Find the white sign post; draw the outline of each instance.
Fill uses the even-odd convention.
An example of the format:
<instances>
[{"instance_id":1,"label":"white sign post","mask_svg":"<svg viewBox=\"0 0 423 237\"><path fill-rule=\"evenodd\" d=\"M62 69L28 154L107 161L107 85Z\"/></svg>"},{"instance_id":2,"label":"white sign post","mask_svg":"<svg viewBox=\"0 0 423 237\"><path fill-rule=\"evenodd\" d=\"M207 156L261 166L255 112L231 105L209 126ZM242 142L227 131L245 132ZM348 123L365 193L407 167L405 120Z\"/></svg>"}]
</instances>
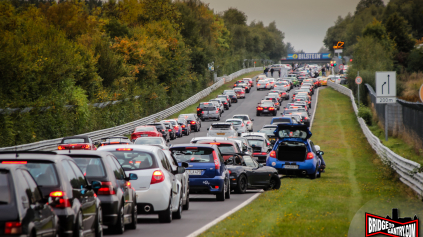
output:
<instances>
[{"instance_id":1,"label":"white sign post","mask_svg":"<svg viewBox=\"0 0 423 237\"><path fill-rule=\"evenodd\" d=\"M387 104L390 103L396 103L396 72L394 71L386 71L384 72L376 72L376 103L379 104L385 104L385 140L388 141L388 109Z\"/></svg>"}]
</instances>

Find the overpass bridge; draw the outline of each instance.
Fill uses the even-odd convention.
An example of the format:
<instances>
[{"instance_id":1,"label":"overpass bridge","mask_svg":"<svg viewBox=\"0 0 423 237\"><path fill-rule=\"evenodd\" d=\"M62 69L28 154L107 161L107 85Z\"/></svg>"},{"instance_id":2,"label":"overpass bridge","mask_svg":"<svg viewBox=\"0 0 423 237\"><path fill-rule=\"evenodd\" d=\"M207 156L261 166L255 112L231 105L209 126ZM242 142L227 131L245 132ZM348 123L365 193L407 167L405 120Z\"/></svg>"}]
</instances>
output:
<instances>
[{"instance_id":1,"label":"overpass bridge","mask_svg":"<svg viewBox=\"0 0 423 237\"><path fill-rule=\"evenodd\" d=\"M281 63L291 64L293 63L297 63L318 64L324 64L329 63L335 59L331 53L297 53L295 54L290 54L285 58L281 58Z\"/></svg>"}]
</instances>

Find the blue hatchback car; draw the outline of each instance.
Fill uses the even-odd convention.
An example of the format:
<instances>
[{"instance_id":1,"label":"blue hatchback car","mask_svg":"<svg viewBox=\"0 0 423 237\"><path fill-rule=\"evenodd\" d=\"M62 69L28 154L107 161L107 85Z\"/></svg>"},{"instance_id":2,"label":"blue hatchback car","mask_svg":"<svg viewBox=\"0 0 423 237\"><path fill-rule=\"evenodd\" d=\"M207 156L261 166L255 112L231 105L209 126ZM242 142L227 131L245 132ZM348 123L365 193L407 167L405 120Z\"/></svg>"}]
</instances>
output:
<instances>
[{"instance_id":1,"label":"blue hatchback car","mask_svg":"<svg viewBox=\"0 0 423 237\"><path fill-rule=\"evenodd\" d=\"M323 151L316 151L315 147L312 141L308 139L313 135L305 124L278 124L278 126L274 133L278 139L269 155L267 156L266 165L277 169L279 174L290 175L308 175L311 179L320 178L320 171L321 159L317 156Z\"/></svg>"},{"instance_id":2,"label":"blue hatchback car","mask_svg":"<svg viewBox=\"0 0 423 237\"><path fill-rule=\"evenodd\" d=\"M223 201L226 199L230 199L230 191L231 191L229 179L229 172L225 164L224 159L216 145L204 144L179 144L177 145L173 145L170 150L180 165L183 162L187 162L190 166L185 170L189 175L189 194L215 194L218 201Z\"/></svg>"}]
</instances>

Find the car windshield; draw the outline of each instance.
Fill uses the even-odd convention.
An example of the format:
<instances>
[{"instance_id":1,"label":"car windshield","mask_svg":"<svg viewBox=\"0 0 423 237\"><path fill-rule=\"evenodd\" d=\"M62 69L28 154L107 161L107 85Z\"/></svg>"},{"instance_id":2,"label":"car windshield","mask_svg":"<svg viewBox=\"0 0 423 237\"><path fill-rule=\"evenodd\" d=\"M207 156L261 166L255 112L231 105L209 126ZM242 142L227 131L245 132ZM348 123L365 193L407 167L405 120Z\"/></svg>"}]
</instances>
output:
<instances>
[{"instance_id":1,"label":"car windshield","mask_svg":"<svg viewBox=\"0 0 423 237\"><path fill-rule=\"evenodd\" d=\"M271 102L264 102L260 104L262 105L260 106L265 107L273 107L273 103Z\"/></svg>"},{"instance_id":2,"label":"car windshield","mask_svg":"<svg viewBox=\"0 0 423 237\"><path fill-rule=\"evenodd\" d=\"M269 93L268 96L272 96L273 97L274 96L279 97L279 93Z\"/></svg>"},{"instance_id":3,"label":"car windshield","mask_svg":"<svg viewBox=\"0 0 423 237\"><path fill-rule=\"evenodd\" d=\"M250 156L243 156L244 161L246 165L246 166L255 168L256 166L253 160Z\"/></svg>"},{"instance_id":4,"label":"car windshield","mask_svg":"<svg viewBox=\"0 0 423 237\"><path fill-rule=\"evenodd\" d=\"M178 123L183 124L187 123L186 122L186 120L184 119L178 119Z\"/></svg>"},{"instance_id":5,"label":"car windshield","mask_svg":"<svg viewBox=\"0 0 423 237\"><path fill-rule=\"evenodd\" d=\"M248 141L249 145L253 147L253 146L262 147L264 144L264 140L252 139L248 139Z\"/></svg>"},{"instance_id":6,"label":"car windshield","mask_svg":"<svg viewBox=\"0 0 423 237\"><path fill-rule=\"evenodd\" d=\"M64 139L62 142L62 144L70 144L81 143L85 143L85 139L83 138L75 138L73 139Z\"/></svg>"},{"instance_id":7,"label":"car windshield","mask_svg":"<svg viewBox=\"0 0 423 237\"><path fill-rule=\"evenodd\" d=\"M276 98L274 97L265 97L265 100L271 100L275 102L276 102Z\"/></svg>"},{"instance_id":8,"label":"car windshield","mask_svg":"<svg viewBox=\"0 0 423 237\"><path fill-rule=\"evenodd\" d=\"M284 112L284 114L296 112L298 112L298 110L296 109L286 109Z\"/></svg>"},{"instance_id":9,"label":"car windshield","mask_svg":"<svg viewBox=\"0 0 423 237\"><path fill-rule=\"evenodd\" d=\"M199 105L199 109L200 108L208 107L214 105L211 103L202 103Z\"/></svg>"},{"instance_id":10,"label":"car windshield","mask_svg":"<svg viewBox=\"0 0 423 237\"><path fill-rule=\"evenodd\" d=\"M234 91L237 92L241 92L242 90L242 88L234 88Z\"/></svg>"},{"instance_id":11,"label":"car windshield","mask_svg":"<svg viewBox=\"0 0 423 237\"><path fill-rule=\"evenodd\" d=\"M221 102L221 100L209 100L212 101L216 102L220 104Z\"/></svg>"},{"instance_id":12,"label":"car windshield","mask_svg":"<svg viewBox=\"0 0 423 237\"><path fill-rule=\"evenodd\" d=\"M159 145L163 143L161 138L137 138L139 139L135 140L134 144L143 145Z\"/></svg>"},{"instance_id":13,"label":"car windshield","mask_svg":"<svg viewBox=\"0 0 423 237\"><path fill-rule=\"evenodd\" d=\"M72 157L75 161L78 167L79 167L86 177L90 178L91 177L106 177L105 173L104 168L102 161L99 157Z\"/></svg>"},{"instance_id":14,"label":"car windshield","mask_svg":"<svg viewBox=\"0 0 423 237\"><path fill-rule=\"evenodd\" d=\"M235 118L245 120L249 120L248 117L249 116L242 116L236 115L232 117Z\"/></svg>"},{"instance_id":15,"label":"car windshield","mask_svg":"<svg viewBox=\"0 0 423 237\"><path fill-rule=\"evenodd\" d=\"M258 83L262 83L263 84L267 82L263 80L259 80Z\"/></svg>"},{"instance_id":16,"label":"car windshield","mask_svg":"<svg viewBox=\"0 0 423 237\"><path fill-rule=\"evenodd\" d=\"M242 122L238 120L228 120L225 122L232 123L234 125L241 125Z\"/></svg>"},{"instance_id":17,"label":"car windshield","mask_svg":"<svg viewBox=\"0 0 423 237\"><path fill-rule=\"evenodd\" d=\"M206 111L214 111L217 109L215 107L207 106L209 107L204 107L203 110Z\"/></svg>"},{"instance_id":18,"label":"car windshield","mask_svg":"<svg viewBox=\"0 0 423 237\"><path fill-rule=\"evenodd\" d=\"M291 123L291 120L288 118L275 118L271 121L274 123Z\"/></svg>"},{"instance_id":19,"label":"car windshield","mask_svg":"<svg viewBox=\"0 0 423 237\"><path fill-rule=\"evenodd\" d=\"M266 127L261 129L260 128L260 132L266 133L267 135L274 136L274 132L276 129L276 127Z\"/></svg>"},{"instance_id":20,"label":"car windshield","mask_svg":"<svg viewBox=\"0 0 423 237\"><path fill-rule=\"evenodd\" d=\"M236 152L234 146L230 144L222 144L218 145L218 147L219 151L223 154L235 154Z\"/></svg>"},{"instance_id":21,"label":"car windshield","mask_svg":"<svg viewBox=\"0 0 423 237\"><path fill-rule=\"evenodd\" d=\"M9 182L10 174L8 170L0 170L0 191L1 189L0 196L0 205L5 205L10 203L11 201L11 189L9 186Z\"/></svg>"},{"instance_id":22,"label":"car windshield","mask_svg":"<svg viewBox=\"0 0 423 237\"><path fill-rule=\"evenodd\" d=\"M305 139L307 137L307 133L306 131L298 130L283 129L283 130L278 131L278 134L280 138L298 138Z\"/></svg>"},{"instance_id":23,"label":"car windshield","mask_svg":"<svg viewBox=\"0 0 423 237\"><path fill-rule=\"evenodd\" d=\"M118 162L120 163L122 167L125 171L138 170L157 168L156 160L152 154L145 152L139 151L135 151L131 150L133 151L111 151L117 158Z\"/></svg>"},{"instance_id":24,"label":"car windshield","mask_svg":"<svg viewBox=\"0 0 423 237\"><path fill-rule=\"evenodd\" d=\"M57 173L54 164L50 163L32 161L28 161L27 165L26 166L31 174L32 175L39 186L58 186L58 182Z\"/></svg>"},{"instance_id":25,"label":"car windshield","mask_svg":"<svg viewBox=\"0 0 423 237\"><path fill-rule=\"evenodd\" d=\"M178 163L183 162L189 162L187 163L193 162L206 163L210 163L214 162L213 153L214 150L210 148L204 148L190 147L186 149L171 149L173 156L177 159Z\"/></svg>"},{"instance_id":26,"label":"car windshield","mask_svg":"<svg viewBox=\"0 0 423 237\"><path fill-rule=\"evenodd\" d=\"M181 116L180 114L178 118L182 118L188 120L195 120L195 116L192 114L182 114Z\"/></svg>"}]
</instances>

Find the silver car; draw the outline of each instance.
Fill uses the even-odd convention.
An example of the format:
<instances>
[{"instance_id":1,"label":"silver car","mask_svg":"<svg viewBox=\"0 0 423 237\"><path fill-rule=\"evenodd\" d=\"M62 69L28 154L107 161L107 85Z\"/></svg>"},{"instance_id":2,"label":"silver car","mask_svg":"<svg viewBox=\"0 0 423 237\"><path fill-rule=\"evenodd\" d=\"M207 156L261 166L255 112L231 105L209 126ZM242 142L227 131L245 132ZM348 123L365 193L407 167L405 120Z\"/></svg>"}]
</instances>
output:
<instances>
[{"instance_id":1,"label":"silver car","mask_svg":"<svg viewBox=\"0 0 423 237\"><path fill-rule=\"evenodd\" d=\"M231 123L236 131L238 132L238 136L239 136L243 133L247 132L247 129L245 124L244 123L242 119L227 119L226 122Z\"/></svg>"},{"instance_id":2,"label":"silver car","mask_svg":"<svg viewBox=\"0 0 423 237\"><path fill-rule=\"evenodd\" d=\"M245 114L237 114L233 116L233 119L241 119L243 120L245 125L246 125L248 131L251 132L253 131L253 123L254 119L250 119L249 115Z\"/></svg>"},{"instance_id":3,"label":"silver car","mask_svg":"<svg viewBox=\"0 0 423 237\"><path fill-rule=\"evenodd\" d=\"M139 145L152 145L156 146L163 147L167 148L168 146L166 140L162 137L138 137L134 142L134 144Z\"/></svg>"},{"instance_id":4,"label":"silver car","mask_svg":"<svg viewBox=\"0 0 423 237\"><path fill-rule=\"evenodd\" d=\"M215 99L209 101L211 102L216 106L219 108L220 113L221 115L224 111L224 107L223 103L219 100Z\"/></svg>"},{"instance_id":5,"label":"silver car","mask_svg":"<svg viewBox=\"0 0 423 237\"><path fill-rule=\"evenodd\" d=\"M257 90L266 89L271 89L271 84L270 86L269 80L268 82L265 78L265 80L259 80L257 84Z\"/></svg>"},{"instance_id":6,"label":"silver car","mask_svg":"<svg viewBox=\"0 0 423 237\"><path fill-rule=\"evenodd\" d=\"M202 115L201 120L203 121L207 119L214 119L218 121L220 121L220 112L218 107L216 106L206 106L208 107L204 107L202 111Z\"/></svg>"}]
</instances>

